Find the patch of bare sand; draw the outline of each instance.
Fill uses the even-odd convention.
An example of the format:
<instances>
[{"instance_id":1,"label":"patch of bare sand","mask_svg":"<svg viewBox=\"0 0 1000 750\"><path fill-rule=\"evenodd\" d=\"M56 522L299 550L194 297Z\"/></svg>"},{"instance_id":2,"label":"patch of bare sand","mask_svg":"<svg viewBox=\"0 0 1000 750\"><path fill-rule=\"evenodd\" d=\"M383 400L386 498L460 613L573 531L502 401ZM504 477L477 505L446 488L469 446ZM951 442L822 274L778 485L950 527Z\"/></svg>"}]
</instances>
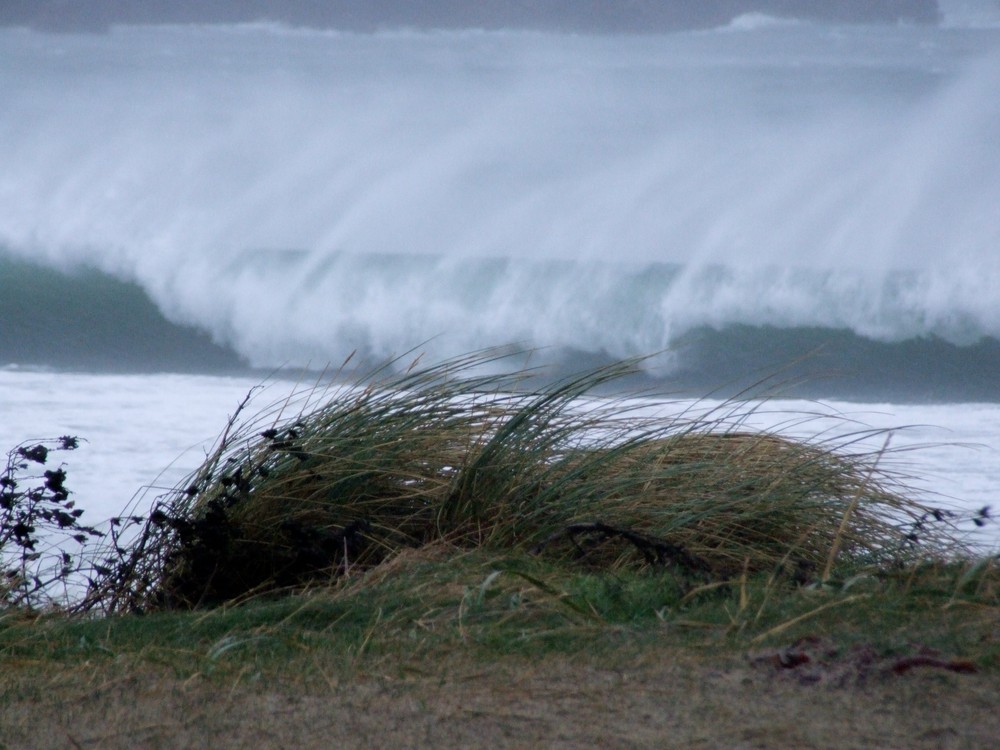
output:
<instances>
[{"instance_id":1,"label":"patch of bare sand","mask_svg":"<svg viewBox=\"0 0 1000 750\"><path fill-rule=\"evenodd\" d=\"M0 698L0 748L7 750L61 748L327 748L331 747L654 748L978 748L995 747L1000 734L1000 674L957 674L942 669L914 668L899 674L887 669L858 680L821 681L789 679L789 669L763 661L721 659L712 664L687 652L664 651L648 654L642 663L609 668L583 664L571 657L552 657L533 662L510 658L490 667L456 660L433 675L402 678L369 675L338 683L262 683L245 674L226 685L200 678L181 680L158 674L115 676L106 667L63 672L58 680L20 685L8 683Z\"/></svg>"}]
</instances>

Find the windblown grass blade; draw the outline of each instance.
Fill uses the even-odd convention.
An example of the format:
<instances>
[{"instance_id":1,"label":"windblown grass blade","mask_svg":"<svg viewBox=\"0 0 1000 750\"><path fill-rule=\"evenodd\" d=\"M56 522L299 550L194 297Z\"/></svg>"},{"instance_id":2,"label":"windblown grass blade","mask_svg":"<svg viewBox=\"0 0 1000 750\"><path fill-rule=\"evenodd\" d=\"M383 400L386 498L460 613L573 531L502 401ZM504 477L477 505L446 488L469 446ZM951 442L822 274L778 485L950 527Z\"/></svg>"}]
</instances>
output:
<instances>
[{"instance_id":1,"label":"windblown grass blade","mask_svg":"<svg viewBox=\"0 0 1000 750\"><path fill-rule=\"evenodd\" d=\"M676 416L650 418L626 397L598 399L592 393L634 372L638 361L626 361L527 390L537 372L524 369L495 373L509 352L486 350L430 366L413 365L397 375L385 369L349 385L315 385L245 419L245 402L227 425L216 449L190 479L159 503L134 546L120 553L110 575L95 583L89 603L110 611L211 605L259 592L330 582L366 569L404 550L442 541L463 547L521 548L597 566L670 564L682 575L709 580L778 567L805 581L837 562L885 562L916 554L907 528L925 512L880 466L881 456L828 441L814 443L745 430L746 404L730 401L701 415L681 407ZM941 554L950 542L944 530L924 533L920 554Z\"/></svg>"}]
</instances>

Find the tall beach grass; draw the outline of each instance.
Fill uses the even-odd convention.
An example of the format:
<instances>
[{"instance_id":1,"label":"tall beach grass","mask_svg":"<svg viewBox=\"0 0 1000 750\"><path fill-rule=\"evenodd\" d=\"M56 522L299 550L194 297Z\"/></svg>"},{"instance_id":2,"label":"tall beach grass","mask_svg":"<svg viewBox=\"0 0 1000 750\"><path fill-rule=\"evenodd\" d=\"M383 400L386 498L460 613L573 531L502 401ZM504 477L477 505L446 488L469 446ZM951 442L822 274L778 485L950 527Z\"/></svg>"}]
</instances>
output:
<instances>
[{"instance_id":1,"label":"tall beach grass","mask_svg":"<svg viewBox=\"0 0 1000 750\"><path fill-rule=\"evenodd\" d=\"M901 565L918 558L946 555L955 545L947 524L924 523L935 512L916 501L886 466L886 449L866 449L875 433L862 432L837 440L802 440L745 428L757 402L734 400L697 412L682 402L661 404L654 417L634 395L596 396L634 372L640 362L626 361L551 383L522 366L504 370L505 353L488 349L427 367L417 362L400 374L385 369L346 384L336 379L300 389L276 403L258 409L248 397L226 427L205 463L175 490L160 499L132 543L111 545L89 592L86 607L108 612L211 606L266 592L325 584L354 576L406 550L443 542L455 548L513 550L603 569L625 566L668 567L690 582L723 581L748 572L772 571L802 581L823 579L844 566Z\"/></svg>"}]
</instances>

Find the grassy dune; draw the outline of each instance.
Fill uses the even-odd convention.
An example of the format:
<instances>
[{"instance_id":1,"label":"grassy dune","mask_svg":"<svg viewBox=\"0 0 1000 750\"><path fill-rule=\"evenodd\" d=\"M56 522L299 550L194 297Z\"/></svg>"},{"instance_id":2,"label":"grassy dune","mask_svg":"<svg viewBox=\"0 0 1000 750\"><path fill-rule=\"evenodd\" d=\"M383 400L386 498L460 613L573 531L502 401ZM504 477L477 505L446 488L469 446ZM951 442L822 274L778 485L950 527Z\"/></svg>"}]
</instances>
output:
<instances>
[{"instance_id":1,"label":"grassy dune","mask_svg":"<svg viewBox=\"0 0 1000 750\"><path fill-rule=\"evenodd\" d=\"M837 443L803 441L742 429L751 407L732 401L704 414L642 415L635 400L591 398L590 393L630 373L637 363L627 362L531 390L531 372L520 370L498 375L476 374L486 365L497 365L498 353L483 352L455 361L332 389L308 388L247 418L236 414L209 459L179 489L158 503L134 544L112 553L88 601L87 608L110 612L211 606L269 591L331 581L368 569L402 552L445 541L457 548L541 555L547 559L609 571L646 568L669 569L692 584L729 580L743 573L782 572L800 583L827 578L843 567L904 565L913 560L944 557L955 550L947 523L927 522L931 510L908 498L906 491L882 466L884 453L857 450L858 433Z\"/></svg>"},{"instance_id":2,"label":"grassy dune","mask_svg":"<svg viewBox=\"0 0 1000 750\"><path fill-rule=\"evenodd\" d=\"M266 726L274 745L320 746L331 735L349 746L406 742L392 727L423 727L427 744L458 747L478 738L502 746L559 745L659 746L670 737L730 744L765 738L765 746L941 746L942 736L967 747L1000 730L996 711L981 711L1000 684L1000 575L992 558L972 558L955 540L957 518L914 501L891 470L891 454L857 448L878 435L857 432L840 440L799 440L745 429L751 405L736 400L707 411L663 410L653 418L632 399L591 397L635 368L628 362L536 387L530 370L494 374L503 357L492 351L351 384L307 388L256 412L249 401L233 416L204 465L142 518L95 552L88 596L69 610L41 611L12 606L1 612L0 748L98 746L166 746L209 737L219 746L240 746L238 727ZM819 710L860 712L887 734L866 733L863 723L816 718L813 731L788 718ZM943 688L951 695L941 722L892 701L903 692L914 706ZM196 719L150 721L158 706L192 712ZM567 695L580 698L572 708L594 718L588 729L567 712ZM688 706L667 728L661 717L664 705ZM124 684L135 700L131 710L118 709ZM134 730L118 735L94 716ZM744 704L760 708L756 718L734 708Z\"/></svg>"}]
</instances>

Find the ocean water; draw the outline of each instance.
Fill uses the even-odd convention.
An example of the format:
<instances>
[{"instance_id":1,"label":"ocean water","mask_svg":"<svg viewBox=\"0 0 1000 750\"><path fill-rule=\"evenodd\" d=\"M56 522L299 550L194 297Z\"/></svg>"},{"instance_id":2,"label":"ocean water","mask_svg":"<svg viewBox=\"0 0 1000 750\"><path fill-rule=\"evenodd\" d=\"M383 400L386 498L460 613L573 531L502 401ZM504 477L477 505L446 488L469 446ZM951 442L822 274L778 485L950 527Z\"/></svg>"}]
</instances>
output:
<instances>
[{"instance_id":1,"label":"ocean water","mask_svg":"<svg viewBox=\"0 0 1000 750\"><path fill-rule=\"evenodd\" d=\"M684 396L727 396L770 376L793 412L821 404L878 425L929 424L900 432L896 443L978 443L980 448L937 446L904 454L929 488L972 510L993 503L1000 425L1000 7L990 0L947 0L937 23L851 24L749 12L711 27L639 35L479 29L350 31L295 27L278 22L116 25L85 32L0 26L0 435L5 444L70 432L89 441L67 460L82 504L110 516L143 485L168 486L194 465L247 390L276 367L320 369L347 357L370 364L419 350L429 361L496 344L538 347L537 360L560 372L621 357L650 355L643 383Z\"/></svg>"}]
</instances>

